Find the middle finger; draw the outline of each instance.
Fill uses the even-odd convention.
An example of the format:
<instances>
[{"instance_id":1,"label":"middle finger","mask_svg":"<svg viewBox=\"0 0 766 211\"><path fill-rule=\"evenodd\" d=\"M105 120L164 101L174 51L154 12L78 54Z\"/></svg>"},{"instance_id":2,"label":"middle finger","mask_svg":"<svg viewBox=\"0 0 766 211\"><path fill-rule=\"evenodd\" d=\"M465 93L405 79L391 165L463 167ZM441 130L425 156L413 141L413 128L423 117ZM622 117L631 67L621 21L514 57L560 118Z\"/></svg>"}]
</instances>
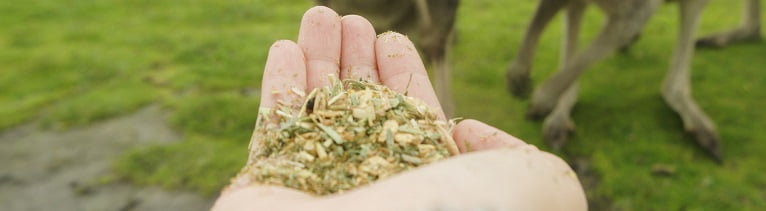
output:
<instances>
[{"instance_id":1,"label":"middle finger","mask_svg":"<svg viewBox=\"0 0 766 211\"><path fill-rule=\"evenodd\" d=\"M361 16L353 15L348 15L341 18L342 30L341 74L340 75L341 79L361 79L370 81L374 83L379 83L379 78L376 66L375 47L376 34L374 29L370 22Z\"/></svg>"}]
</instances>

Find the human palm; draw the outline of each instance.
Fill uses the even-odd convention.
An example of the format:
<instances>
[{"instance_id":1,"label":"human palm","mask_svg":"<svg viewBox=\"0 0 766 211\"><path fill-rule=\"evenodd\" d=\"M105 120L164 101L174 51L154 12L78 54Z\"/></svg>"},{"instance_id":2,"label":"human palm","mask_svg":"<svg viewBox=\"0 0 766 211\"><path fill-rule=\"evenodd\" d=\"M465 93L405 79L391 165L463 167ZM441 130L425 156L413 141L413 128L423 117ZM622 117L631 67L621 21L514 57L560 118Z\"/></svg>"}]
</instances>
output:
<instances>
[{"instance_id":1,"label":"human palm","mask_svg":"<svg viewBox=\"0 0 766 211\"><path fill-rule=\"evenodd\" d=\"M488 125L474 120L464 120L454 127L453 137L463 155L410 171L346 193L320 197L314 197L300 191L274 186L254 186L224 192L213 209L220 210L308 210L356 210L360 209L403 210L434 208L458 208L469 209L483 207L502 209L545 210L553 209L578 210L587 209L583 192L578 180L567 164L553 155L540 151L518 139ZM305 12L301 25L297 44L286 40L278 41L270 48L262 80L261 108L272 108L279 102L298 107L305 100L296 95L287 95L290 89L299 89L307 92L315 88L329 85L329 75L343 79L362 79L385 85L394 90L422 100L437 110L440 118L446 119L415 46L407 37L394 32L387 32L377 36L371 24L362 17L353 15L341 17L327 7L315 7Z\"/></svg>"}]
</instances>

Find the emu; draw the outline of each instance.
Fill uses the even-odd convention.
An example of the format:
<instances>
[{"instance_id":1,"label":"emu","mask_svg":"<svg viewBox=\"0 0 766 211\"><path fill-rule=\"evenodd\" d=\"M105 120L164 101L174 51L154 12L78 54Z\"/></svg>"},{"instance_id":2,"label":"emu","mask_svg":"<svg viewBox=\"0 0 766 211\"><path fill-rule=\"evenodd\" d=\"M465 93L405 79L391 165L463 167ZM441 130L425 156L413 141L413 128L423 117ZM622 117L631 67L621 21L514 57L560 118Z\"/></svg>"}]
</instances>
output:
<instances>
[{"instance_id":1,"label":"emu","mask_svg":"<svg viewBox=\"0 0 766 211\"><path fill-rule=\"evenodd\" d=\"M544 118L543 129L543 138L555 148L561 148L575 128L570 113L577 99L578 85L578 77L592 64L608 56L621 47L627 45L637 37L647 22L664 0L540 0L535 14L528 28L521 46L515 58L507 69L508 88L516 97L526 97L531 90L530 69L536 46L542 32L551 19L560 11L566 11L565 34L558 72L532 92L532 97L527 116L533 119ZM680 28L670 66L661 89L664 100L681 117L685 130L695 136L697 143L718 161L722 162L718 134L712 121L697 104L691 95L690 80L690 65L695 49L694 39L701 13L709 0L672 0L677 2L680 13ZM742 24L739 28L729 32L708 36L695 43L701 46L722 46L733 42L760 39L759 0L746 0ZM606 16L606 22L592 43L579 52L577 42L584 10L587 4L595 4Z\"/></svg>"},{"instance_id":2,"label":"emu","mask_svg":"<svg viewBox=\"0 0 766 211\"><path fill-rule=\"evenodd\" d=\"M527 115L532 119L543 119L543 138L555 149L561 148L574 130L571 111L577 100L578 86L577 78L592 64L607 57L616 51L634 42L649 19L664 1L676 1L680 12L680 28L670 66L661 89L662 96L668 105L681 116L685 130L695 136L696 142L717 161L722 162L719 137L714 124L697 104L691 95L690 80L690 63L696 46L707 47L722 47L735 42L760 40L760 0L746 0L741 25L733 30L703 37L695 42L694 38L700 15L709 0L540 0L515 59L507 68L506 75L510 92L516 97L525 98L532 94L532 99ZM426 61L432 63L436 91L446 114L450 117L454 110L449 91L450 74L447 59L450 45L453 39L458 0L315 0L317 4L331 7L342 15L357 14L368 17L378 32L393 30L415 35L414 41L422 51ZM540 36L551 19L562 10L566 13L565 32L558 72L533 92L530 74L533 59ZM606 22L597 36L585 49L579 50L577 43L584 10L588 4L596 5L606 16Z\"/></svg>"}]
</instances>

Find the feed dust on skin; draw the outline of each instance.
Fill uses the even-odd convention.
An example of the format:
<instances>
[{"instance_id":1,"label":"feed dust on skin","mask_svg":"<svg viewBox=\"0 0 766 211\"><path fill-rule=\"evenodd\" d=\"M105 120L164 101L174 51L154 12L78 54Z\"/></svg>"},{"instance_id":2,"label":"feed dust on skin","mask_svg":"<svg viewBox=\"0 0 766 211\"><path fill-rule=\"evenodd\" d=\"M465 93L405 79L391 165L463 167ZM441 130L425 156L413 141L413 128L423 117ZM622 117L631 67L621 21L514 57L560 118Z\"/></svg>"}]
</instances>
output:
<instances>
[{"instance_id":1,"label":"feed dust on skin","mask_svg":"<svg viewBox=\"0 0 766 211\"><path fill-rule=\"evenodd\" d=\"M445 121L438 119L438 115L422 101L391 90L384 86L358 80L345 80L341 82L330 76L331 86L316 89L307 94L297 89L290 89L290 93L306 100L300 107L280 104L274 108L261 110L254 137L248 162L239 175L232 179L231 189L254 185L278 185L296 189L318 195L338 193L382 179L398 173L432 163L457 154L458 150L450 134L455 121Z\"/></svg>"},{"instance_id":2,"label":"feed dust on skin","mask_svg":"<svg viewBox=\"0 0 766 211\"><path fill-rule=\"evenodd\" d=\"M473 146L471 142L467 140L465 140L463 141L464 145L464 148L466 152L470 152L475 151Z\"/></svg>"},{"instance_id":3,"label":"feed dust on skin","mask_svg":"<svg viewBox=\"0 0 766 211\"><path fill-rule=\"evenodd\" d=\"M382 38L385 43L387 43L391 41L401 42L401 39L407 39L407 37L398 33L390 31L387 31L377 36L380 40Z\"/></svg>"},{"instance_id":4,"label":"feed dust on skin","mask_svg":"<svg viewBox=\"0 0 766 211\"><path fill-rule=\"evenodd\" d=\"M492 139L496 139L496 137L498 134L498 132L494 132L491 134L485 135L480 137L478 140L479 143L485 144L490 143Z\"/></svg>"}]
</instances>

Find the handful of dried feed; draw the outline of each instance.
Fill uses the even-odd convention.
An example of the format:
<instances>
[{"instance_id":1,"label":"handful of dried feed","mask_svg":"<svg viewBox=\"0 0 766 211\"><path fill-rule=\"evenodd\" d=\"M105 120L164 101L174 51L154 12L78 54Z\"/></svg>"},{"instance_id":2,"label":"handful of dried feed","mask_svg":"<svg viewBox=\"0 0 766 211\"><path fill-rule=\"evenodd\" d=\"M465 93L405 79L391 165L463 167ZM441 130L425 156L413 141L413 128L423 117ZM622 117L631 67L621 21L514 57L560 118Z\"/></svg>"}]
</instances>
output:
<instances>
[{"instance_id":1,"label":"handful of dried feed","mask_svg":"<svg viewBox=\"0 0 766 211\"><path fill-rule=\"evenodd\" d=\"M437 161L458 153L457 148L449 132L453 124L438 119L436 113L422 101L393 91L384 86L357 80L345 80L341 83L336 79L331 79L333 85L314 90L305 97L306 101L299 110L281 103L275 108L260 111L260 118L256 127L250 149L250 157L247 164L232 182L232 187L239 187L253 184L266 185L280 185L319 195L329 194L351 189L411 169ZM304 92L293 88L290 93L304 98Z\"/></svg>"}]
</instances>

